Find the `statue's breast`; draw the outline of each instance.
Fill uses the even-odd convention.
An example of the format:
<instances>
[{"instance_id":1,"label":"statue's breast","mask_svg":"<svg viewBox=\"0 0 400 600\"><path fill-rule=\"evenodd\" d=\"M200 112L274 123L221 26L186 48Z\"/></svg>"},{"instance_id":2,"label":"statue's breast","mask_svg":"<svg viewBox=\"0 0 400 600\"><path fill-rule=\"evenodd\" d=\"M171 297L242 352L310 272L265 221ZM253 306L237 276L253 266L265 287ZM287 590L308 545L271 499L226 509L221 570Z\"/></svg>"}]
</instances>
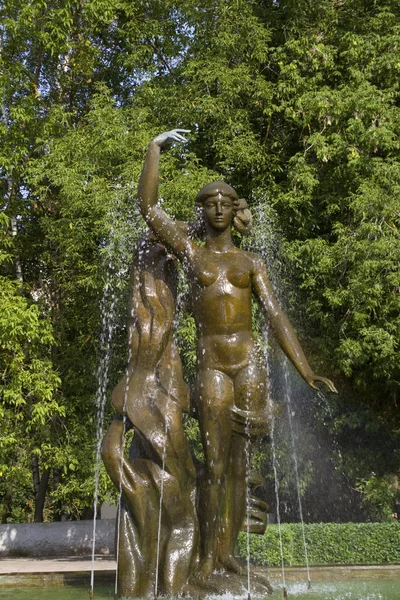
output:
<instances>
[{"instance_id":1,"label":"statue's breast","mask_svg":"<svg viewBox=\"0 0 400 600\"><path fill-rule=\"evenodd\" d=\"M233 267L229 268L226 272L226 277L229 282L235 287L244 289L250 286L250 273L248 269L244 269L238 265L237 267Z\"/></svg>"},{"instance_id":2,"label":"statue's breast","mask_svg":"<svg viewBox=\"0 0 400 600\"><path fill-rule=\"evenodd\" d=\"M216 265L204 264L198 264L195 273L196 279L199 284L203 287L209 287L219 279L220 275L220 271Z\"/></svg>"},{"instance_id":3,"label":"statue's breast","mask_svg":"<svg viewBox=\"0 0 400 600\"><path fill-rule=\"evenodd\" d=\"M203 287L209 287L215 283L218 287L231 288L229 287L244 289L250 287L250 270L251 266L248 260L238 254L228 253L219 255L207 253L199 258L194 265L194 276L199 285Z\"/></svg>"}]
</instances>

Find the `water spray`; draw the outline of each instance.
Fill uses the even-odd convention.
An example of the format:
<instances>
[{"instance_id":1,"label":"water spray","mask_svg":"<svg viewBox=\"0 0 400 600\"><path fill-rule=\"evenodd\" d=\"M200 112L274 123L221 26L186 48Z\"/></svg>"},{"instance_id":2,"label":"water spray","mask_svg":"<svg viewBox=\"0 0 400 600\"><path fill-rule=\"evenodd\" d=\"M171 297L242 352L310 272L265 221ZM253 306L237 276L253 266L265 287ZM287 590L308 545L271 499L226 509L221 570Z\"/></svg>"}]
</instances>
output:
<instances>
[{"instance_id":1,"label":"water spray","mask_svg":"<svg viewBox=\"0 0 400 600\"><path fill-rule=\"evenodd\" d=\"M246 463L246 539L247 561L247 572L248 594L248 600L251 600L250 560L250 525L249 521L250 517L249 511L250 491L249 484L250 486L250 471L251 467L250 450L250 425L249 418L246 417L245 429L246 437L245 447ZM247 393L246 398L246 408L249 412L249 396Z\"/></svg>"},{"instance_id":2,"label":"water spray","mask_svg":"<svg viewBox=\"0 0 400 600\"><path fill-rule=\"evenodd\" d=\"M163 504L165 472L167 441L168 425L168 421L169 420L165 419L164 434L164 444L162 458L162 470L161 474L160 497L159 507L158 524L157 544L156 561L156 567L154 587L154 600L157 600L158 596L159 568L161 544L162 515ZM169 406L169 401L170 399L168 395L166 406L166 414L168 414Z\"/></svg>"},{"instance_id":3,"label":"water spray","mask_svg":"<svg viewBox=\"0 0 400 600\"><path fill-rule=\"evenodd\" d=\"M96 531L100 477L101 443L102 445L105 408L107 397L107 389L109 380L109 376L111 352L111 344L115 327L115 313L116 297L112 285L112 278L113 274L111 260L111 258L108 267L108 281L104 287L102 301L101 301L102 323L100 342L100 358L97 373L97 378L98 384L96 396L96 405L97 409L96 420L96 460L94 476L94 495L93 506L94 510L93 521L92 548L92 558L90 584L90 600L94 600L94 582L95 560Z\"/></svg>"},{"instance_id":4,"label":"water spray","mask_svg":"<svg viewBox=\"0 0 400 600\"><path fill-rule=\"evenodd\" d=\"M286 357L283 364L284 372L284 386L288 417L290 437L291 441L294 470L296 483L298 503L299 513L301 523L303 543L304 551L307 573L308 589L310 589L311 581L307 544L304 525L304 521L301 497L300 482L297 455L294 434L291 403L291 389L289 379L288 360Z\"/></svg>"}]
</instances>

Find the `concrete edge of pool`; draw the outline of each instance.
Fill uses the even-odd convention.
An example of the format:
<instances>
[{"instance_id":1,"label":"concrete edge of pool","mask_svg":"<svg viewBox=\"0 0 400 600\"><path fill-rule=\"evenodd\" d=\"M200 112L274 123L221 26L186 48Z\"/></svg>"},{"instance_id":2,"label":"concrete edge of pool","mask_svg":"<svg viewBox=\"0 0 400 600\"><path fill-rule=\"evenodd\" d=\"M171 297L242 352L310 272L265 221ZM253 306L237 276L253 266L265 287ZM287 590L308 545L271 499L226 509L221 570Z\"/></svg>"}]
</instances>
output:
<instances>
[{"instance_id":1,"label":"concrete edge of pool","mask_svg":"<svg viewBox=\"0 0 400 600\"><path fill-rule=\"evenodd\" d=\"M92 557L62 557L58 558L9 558L0 560L0 588L14 587L56 586L73 585L89 585L92 562ZM400 564L378 565L314 566L310 568L311 580L338 579L389 579L400 578ZM114 581L116 564L113 556L96 556L94 565L95 571L95 583L110 583ZM306 567L285 567L285 578L289 581L307 579ZM274 582L279 582L282 578L281 568L258 567L257 571L266 574Z\"/></svg>"}]
</instances>

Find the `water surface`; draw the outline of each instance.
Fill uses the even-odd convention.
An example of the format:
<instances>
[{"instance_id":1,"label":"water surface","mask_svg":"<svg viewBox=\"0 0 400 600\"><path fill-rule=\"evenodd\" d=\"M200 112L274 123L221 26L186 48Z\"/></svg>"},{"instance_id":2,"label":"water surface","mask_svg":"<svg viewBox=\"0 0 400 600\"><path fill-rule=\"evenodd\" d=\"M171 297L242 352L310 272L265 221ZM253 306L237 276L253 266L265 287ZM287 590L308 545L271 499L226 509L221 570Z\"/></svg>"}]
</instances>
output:
<instances>
[{"instance_id":1,"label":"water surface","mask_svg":"<svg viewBox=\"0 0 400 600\"><path fill-rule=\"evenodd\" d=\"M288 599L292 598L296 600L400 600L400 579L385 579L379 580L372 579L368 580L330 581L313 581L309 591L306 582L289 582L287 586ZM0 600L89 600L88 588L80 586L47 586L41 587L0 588ZM114 596L113 586L95 586L95 600L113 600ZM275 584L275 590L273 596L269 596L264 600L276 600L283 597L283 590ZM232 596L223 598L225 600L234 600ZM243 595L242 599L247 600L247 594Z\"/></svg>"}]
</instances>

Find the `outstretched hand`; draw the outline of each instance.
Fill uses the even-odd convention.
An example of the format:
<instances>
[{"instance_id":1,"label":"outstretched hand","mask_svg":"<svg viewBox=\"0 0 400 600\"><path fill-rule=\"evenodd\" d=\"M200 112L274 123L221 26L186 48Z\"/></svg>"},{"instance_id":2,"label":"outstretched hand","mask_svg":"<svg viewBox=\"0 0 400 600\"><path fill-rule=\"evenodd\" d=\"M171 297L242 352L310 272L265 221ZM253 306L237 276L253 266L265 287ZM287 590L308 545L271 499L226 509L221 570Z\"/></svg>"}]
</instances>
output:
<instances>
[{"instance_id":1,"label":"outstretched hand","mask_svg":"<svg viewBox=\"0 0 400 600\"><path fill-rule=\"evenodd\" d=\"M330 380L324 377L318 376L313 374L306 377L305 378L305 379L309 386L316 390L319 390L319 388L316 384L316 382L320 382L326 385L329 391L333 392L334 393L338 393L336 388L333 382Z\"/></svg>"},{"instance_id":2,"label":"outstretched hand","mask_svg":"<svg viewBox=\"0 0 400 600\"><path fill-rule=\"evenodd\" d=\"M180 134L183 133L189 133L191 130L179 129L175 129L165 132L157 136L153 141L161 148L167 148L175 142L187 142L187 139Z\"/></svg>"}]
</instances>

